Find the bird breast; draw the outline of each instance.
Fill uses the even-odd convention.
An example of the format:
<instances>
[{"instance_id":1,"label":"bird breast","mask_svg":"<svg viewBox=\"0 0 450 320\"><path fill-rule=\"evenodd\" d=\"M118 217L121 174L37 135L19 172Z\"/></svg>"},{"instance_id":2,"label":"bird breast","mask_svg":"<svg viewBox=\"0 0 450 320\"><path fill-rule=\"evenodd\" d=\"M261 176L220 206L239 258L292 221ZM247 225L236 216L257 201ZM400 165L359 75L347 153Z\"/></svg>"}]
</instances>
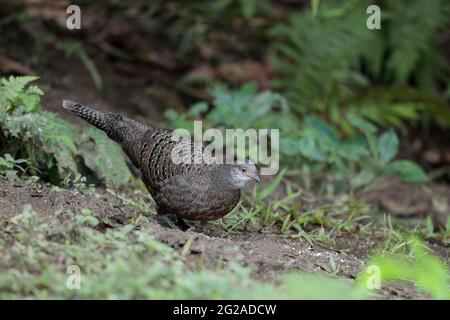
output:
<instances>
[{"instance_id":1,"label":"bird breast","mask_svg":"<svg viewBox=\"0 0 450 320\"><path fill-rule=\"evenodd\" d=\"M184 219L204 221L218 219L230 212L235 207L239 200L240 196L240 190L216 180L209 174L201 174L197 173L190 175L175 176L160 183L158 190L153 196L158 208L158 214L174 214Z\"/></svg>"}]
</instances>

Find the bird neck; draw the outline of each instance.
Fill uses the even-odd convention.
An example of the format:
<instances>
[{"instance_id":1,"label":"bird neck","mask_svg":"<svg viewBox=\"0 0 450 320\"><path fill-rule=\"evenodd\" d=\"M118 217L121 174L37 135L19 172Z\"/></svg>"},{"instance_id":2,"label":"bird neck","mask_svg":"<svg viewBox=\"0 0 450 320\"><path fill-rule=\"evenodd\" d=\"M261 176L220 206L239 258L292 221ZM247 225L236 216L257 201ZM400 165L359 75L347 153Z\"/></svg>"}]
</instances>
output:
<instances>
[{"instance_id":1,"label":"bird neck","mask_svg":"<svg viewBox=\"0 0 450 320\"><path fill-rule=\"evenodd\" d=\"M239 179L236 178L232 173L232 167L226 164L221 166L216 170L215 175L215 180L221 188L225 188L229 190L242 190L245 185L246 181Z\"/></svg>"}]
</instances>

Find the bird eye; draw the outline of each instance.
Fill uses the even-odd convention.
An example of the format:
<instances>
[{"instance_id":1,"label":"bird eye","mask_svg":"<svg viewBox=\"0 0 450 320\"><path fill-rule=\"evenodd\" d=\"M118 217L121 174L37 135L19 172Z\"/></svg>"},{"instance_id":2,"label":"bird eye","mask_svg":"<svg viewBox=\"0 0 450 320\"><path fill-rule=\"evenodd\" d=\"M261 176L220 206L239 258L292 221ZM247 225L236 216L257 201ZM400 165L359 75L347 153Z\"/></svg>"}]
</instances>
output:
<instances>
[{"instance_id":1,"label":"bird eye","mask_svg":"<svg viewBox=\"0 0 450 320\"><path fill-rule=\"evenodd\" d=\"M248 169L244 167L240 170L245 173L247 170Z\"/></svg>"}]
</instances>

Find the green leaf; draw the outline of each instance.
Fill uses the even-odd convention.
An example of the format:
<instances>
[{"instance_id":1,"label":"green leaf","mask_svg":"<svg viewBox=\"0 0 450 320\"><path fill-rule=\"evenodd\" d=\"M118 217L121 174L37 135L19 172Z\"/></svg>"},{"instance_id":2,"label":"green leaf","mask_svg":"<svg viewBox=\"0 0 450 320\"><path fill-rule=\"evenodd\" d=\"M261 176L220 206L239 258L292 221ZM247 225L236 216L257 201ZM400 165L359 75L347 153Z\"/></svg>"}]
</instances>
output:
<instances>
[{"instance_id":1,"label":"green leaf","mask_svg":"<svg viewBox=\"0 0 450 320\"><path fill-rule=\"evenodd\" d=\"M367 140L371 151L374 157L377 158L378 156L378 150L376 146L376 133L377 129L372 123L354 115L348 113L347 117L351 124L363 132L366 137Z\"/></svg>"},{"instance_id":2,"label":"green leaf","mask_svg":"<svg viewBox=\"0 0 450 320\"><path fill-rule=\"evenodd\" d=\"M14 163L14 158L8 153L4 155L4 159L9 162L12 163Z\"/></svg>"},{"instance_id":3,"label":"green leaf","mask_svg":"<svg viewBox=\"0 0 450 320\"><path fill-rule=\"evenodd\" d=\"M428 215L426 219L426 229L427 235L431 237L433 236L435 232L434 231L434 225L433 220L431 216L432 215Z\"/></svg>"},{"instance_id":4,"label":"green leaf","mask_svg":"<svg viewBox=\"0 0 450 320\"><path fill-rule=\"evenodd\" d=\"M100 90L102 87L102 79L100 74L94 62L84 50L80 50L78 53L79 57L84 65L88 71L97 89Z\"/></svg>"},{"instance_id":5,"label":"green leaf","mask_svg":"<svg viewBox=\"0 0 450 320\"><path fill-rule=\"evenodd\" d=\"M383 135L379 138L378 145L378 151L381 164L386 164L390 162L395 156L397 154L399 145L399 141L397 136L393 130L391 130L381 134Z\"/></svg>"},{"instance_id":6,"label":"green leaf","mask_svg":"<svg viewBox=\"0 0 450 320\"><path fill-rule=\"evenodd\" d=\"M336 147L339 141L337 133L335 129L323 120L317 117L313 116L309 116L304 120L307 127L313 130L315 135L317 135L318 141L320 143L328 145L332 147Z\"/></svg>"},{"instance_id":7,"label":"green leaf","mask_svg":"<svg viewBox=\"0 0 450 320\"><path fill-rule=\"evenodd\" d=\"M188 115L192 117L199 117L200 115L208 110L208 104L204 102L200 102L191 106L188 112Z\"/></svg>"},{"instance_id":8,"label":"green leaf","mask_svg":"<svg viewBox=\"0 0 450 320\"><path fill-rule=\"evenodd\" d=\"M351 124L360 130L367 135L375 134L377 130L375 126L371 123L361 118L351 114L350 113L347 117Z\"/></svg>"},{"instance_id":9,"label":"green leaf","mask_svg":"<svg viewBox=\"0 0 450 320\"><path fill-rule=\"evenodd\" d=\"M320 1L321 0L311 0L311 7L313 15L316 16L318 12Z\"/></svg>"},{"instance_id":10,"label":"green leaf","mask_svg":"<svg viewBox=\"0 0 450 320\"><path fill-rule=\"evenodd\" d=\"M293 273L283 276L281 287L283 291L285 299L343 299L347 300L362 299L366 298L366 291L353 286L352 282L344 279L334 278L319 274L310 274L304 273L296 274Z\"/></svg>"},{"instance_id":11,"label":"green leaf","mask_svg":"<svg viewBox=\"0 0 450 320\"><path fill-rule=\"evenodd\" d=\"M56 42L56 48L61 50L65 52L66 56L70 57L75 54L78 56L89 73L97 89L100 90L102 87L102 79L100 74L93 60L89 56L86 51L85 51L81 42L73 41L67 41L63 42Z\"/></svg>"},{"instance_id":12,"label":"green leaf","mask_svg":"<svg viewBox=\"0 0 450 320\"><path fill-rule=\"evenodd\" d=\"M16 99L20 98L21 96L25 96L24 89L27 84L39 78L32 76L15 77L11 76L7 79L5 78L1 78L0 83L0 92L1 102L3 103L9 100L9 102L16 102ZM36 90L34 89L27 93L30 94L36 94Z\"/></svg>"},{"instance_id":13,"label":"green leaf","mask_svg":"<svg viewBox=\"0 0 450 320\"><path fill-rule=\"evenodd\" d=\"M300 140L299 143L299 149L301 154L305 157L311 160L322 162L327 160L326 156L323 150L320 149L316 142L314 138L310 136L306 136Z\"/></svg>"},{"instance_id":14,"label":"green leaf","mask_svg":"<svg viewBox=\"0 0 450 320\"><path fill-rule=\"evenodd\" d=\"M372 171L365 169L365 170L355 176L351 178L351 182L352 186L356 188L359 187L367 185L372 182L375 178L375 173Z\"/></svg>"},{"instance_id":15,"label":"green leaf","mask_svg":"<svg viewBox=\"0 0 450 320\"><path fill-rule=\"evenodd\" d=\"M411 245L416 257L417 273L416 275L418 287L423 289L430 293L435 299L450 299L449 278L448 270L447 269L440 259L427 250L419 241L415 240Z\"/></svg>"},{"instance_id":16,"label":"green leaf","mask_svg":"<svg viewBox=\"0 0 450 320\"><path fill-rule=\"evenodd\" d=\"M242 13L245 19L250 20L254 15L256 11L257 0L242 0L240 1L241 9Z\"/></svg>"},{"instance_id":17,"label":"green leaf","mask_svg":"<svg viewBox=\"0 0 450 320\"><path fill-rule=\"evenodd\" d=\"M369 157L370 153L367 149L367 145L366 140L362 137L355 137L347 140L343 142L337 150L339 155L345 159L356 161L361 161L365 157Z\"/></svg>"},{"instance_id":18,"label":"green leaf","mask_svg":"<svg viewBox=\"0 0 450 320\"><path fill-rule=\"evenodd\" d=\"M400 177L404 181L410 183L421 183L425 182L429 179L426 174L420 166L413 162L409 160L397 160L388 165L386 169L386 173L396 175Z\"/></svg>"},{"instance_id":19,"label":"green leaf","mask_svg":"<svg viewBox=\"0 0 450 320\"><path fill-rule=\"evenodd\" d=\"M288 137L284 137L286 138L280 138L280 151L285 155L290 156L294 156L299 154L300 153L299 146L299 141Z\"/></svg>"},{"instance_id":20,"label":"green leaf","mask_svg":"<svg viewBox=\"0 0 450 320\"><path fill-rule=\"evenodd\" d=\"M271 195L273 191L274 191L281 181L286 171L286 169L282 169L278 174L271 182L268 186L263 189L258 195L258 200L262 200Z\"/></svg>"}]
</instances>

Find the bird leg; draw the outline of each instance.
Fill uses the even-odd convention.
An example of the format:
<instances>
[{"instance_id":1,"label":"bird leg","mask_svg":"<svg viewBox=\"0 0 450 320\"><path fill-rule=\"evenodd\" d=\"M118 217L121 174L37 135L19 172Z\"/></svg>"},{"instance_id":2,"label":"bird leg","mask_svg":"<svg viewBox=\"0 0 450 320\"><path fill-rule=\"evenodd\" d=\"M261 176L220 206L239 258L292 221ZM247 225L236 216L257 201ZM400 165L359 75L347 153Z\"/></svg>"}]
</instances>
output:
<instances>
[{"instance_id":1,"label":"bird leg","mask_svg":"<svg viewBox=\"0 0 450 320\"><path fill-rule=\"evenodd\" d=\"M183 231L186 231L192 228L193 228L193 226L189 224L184 220L181 218L177 217L178 221L177 222L179 226L180 226Z\"/></svg>"},{"instance_id":2,"label":"bird leg","mask_svg":"<svg viewBox=\"0 0 450 320\"><path fill-rule=\"evenodd\" d=\"M175 222L166 214L165 214L161 216L163 221L167 224L167 226L173 229L180 230L181 230L181 228L175 224Z\"/></svg>"},{"instance_id":3,"label":"bird leg","mask_svg":"<svg viewBox=\"0 0 450 320\"><path fill-rule=\"evenodd\" d=\"M185 222L183 219L176 216L175 215L176 221L176 222L173 221L170 216L173 216L171 215L165 214L161 216L163 220L170 228L183 231L187 231L188 229L192 228L192 226Z\"/></svg>"}]
</instances>

